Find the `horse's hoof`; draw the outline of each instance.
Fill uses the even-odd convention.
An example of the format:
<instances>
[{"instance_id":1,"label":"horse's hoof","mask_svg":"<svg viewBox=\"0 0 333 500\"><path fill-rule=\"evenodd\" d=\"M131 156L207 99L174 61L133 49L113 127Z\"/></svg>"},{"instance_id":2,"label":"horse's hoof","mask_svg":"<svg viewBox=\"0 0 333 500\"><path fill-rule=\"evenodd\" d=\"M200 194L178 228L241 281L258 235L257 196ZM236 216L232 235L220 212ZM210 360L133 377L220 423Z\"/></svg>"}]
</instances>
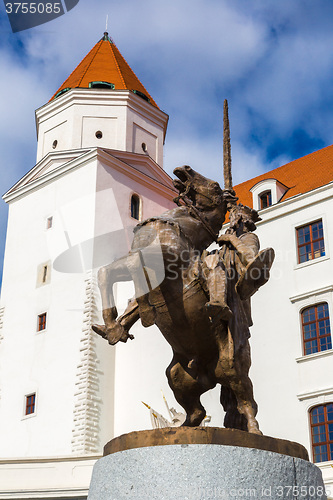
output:
<instances>
[{"instance_id":1,"label":"horse's hoof","mask_svg":"<svg viewBox=\"0 0 333 500\"><path fill-rule=\"evenodd\" d=\"M248 432L253 434L262 435L264 434L257 428L251 428L253 429L249 429Z\"/></svg>"},{"instance_id":2,"label":"horse's hoof","mask_svg":"<svg viewBox=\"0 0 333 500\"><path fill-rule=\"evenodd\" d=\"M126 343L128 339L133 340L135 339L134 335L130 334L126 331L125 332L126 336L124 335L118 340L125 343Z\"/></svg>"},{"instance_id":3,"label":"horse's hoof","mask_svg":"<svg viewBox=\"0 0 333 500\"><path fill-rule=\"evenodd\" d=\"M128 339L133 340L134 340L135 336L134 338L134 335L130 334L127 332L126 331L127 337L126 335L126 339L121 338L120 341L125 342L127 342Z\"/></svg>"},{"instance_id":4,"label":"horse's hoof","mask_svg":"<svg viewBox=\"0 0 333 500\"><path fill-rule=\"evenodd\" d=\"M186 419L182 425L183 426L197 427L201 424L206 415L206 411L198 409L199 410L195 410L192 414L187 414Z\"/></svg>"},{"instance_id":5,"label":"horse's hoof","mask_svg":"<svg viewBox=\"0 0 333 500\"><path fill-rule=\"evenodd\" d=\"M259 430L259 426L256 420L253 422L248 422L248 432L253 434L262 435L264 434Z\"/></svg>"}]
</instances>

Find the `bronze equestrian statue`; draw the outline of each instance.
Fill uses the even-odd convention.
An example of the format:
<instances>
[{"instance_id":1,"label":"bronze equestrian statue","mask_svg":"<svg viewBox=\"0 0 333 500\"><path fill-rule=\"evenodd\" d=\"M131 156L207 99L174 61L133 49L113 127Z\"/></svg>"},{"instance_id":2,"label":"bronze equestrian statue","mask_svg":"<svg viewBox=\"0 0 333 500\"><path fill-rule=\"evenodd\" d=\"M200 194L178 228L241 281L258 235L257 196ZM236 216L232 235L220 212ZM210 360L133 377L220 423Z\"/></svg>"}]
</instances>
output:
<instances>
[{"instance_id":1,"label":"bronze equestrian statue","mask_svg":"<svg viewBox=\"0 0 333 500\"><path fill-rule=\"evenodd\" d=\"M184 426L199 426L206 414L200 400L201 394L221 384L221 403L226 413L224 421L224 426L261 434L256 418L257 405L254 399L252 383L248 375L250 364L249 328L252 324L249 298L269 279L269 271L274 258L274 251L270 248L259 253L259 240L253 232L256 228L255 222L260 220L256 211L238 203L232 188L222 190L217 182L208 179L187 166L174 169L174 173L178 178L173 182L180 195L175 200L179 206L159 216L151 218L136 226L131 250L127 256L101 268L97 274L102 301L104 325L93 325L94 331L113 344L133 338L129 331L132 325L140 318L144 327L156 324L173 350L173 358L166 372L169 384L178 402L186 411ZM131 300L123 315L118 317L112 290L114 282L134 280L135 298ZM230 225L226 234L218 236L229 210ZM215 241L220 246L210 253L206 249ZM162 280L157 278L162 265L164 274Z\"/></svg>"}]
</instances>

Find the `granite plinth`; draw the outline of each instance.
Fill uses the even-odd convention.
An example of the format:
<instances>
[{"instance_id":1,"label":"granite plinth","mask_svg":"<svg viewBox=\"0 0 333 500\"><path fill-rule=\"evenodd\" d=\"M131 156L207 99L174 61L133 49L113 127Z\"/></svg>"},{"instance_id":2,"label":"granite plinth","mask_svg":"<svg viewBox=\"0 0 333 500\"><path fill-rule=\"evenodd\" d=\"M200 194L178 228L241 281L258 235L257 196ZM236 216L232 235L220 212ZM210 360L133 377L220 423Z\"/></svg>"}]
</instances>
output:
<instances>
[{"instance_id":1,"label":"granite plinth","mask_svg":"<svg viewBox=\"0 0 333 500\"><path fill-rule=\"evenodd\" d=\"M151 434L151 442L162 440L163 444L141 446L115 450L122 447L118 443L139 441L144 436L132 438L131 433L118 439L117 444L107 445L106 451L113 447L113 451L102 458L95 464L89 493L88 500L121 500L125 499L142 500L190 500L220 498L227 500L248 498L281 500L301 498L305 500L325 499L324 487L320 470L306 459L306 454L303 458L255 447L216 443L167 443L166 437L167 431L173 431L171 440L186 440L185 435L192 434L192 441L195 435L197 441L215 435L214 440L221 440L221 433L199 428L198 432L192 428L186 433L187 428L180 429L157 429L153 431L142 431ZM288 450L295 448L297 455L304 453L301 446L296 443L290 443ZM230 441L235 432L230 430L220 429L224 433L223 439ZM265 436L256 436L262 444L268 442ZM239 433L249 435L238 430L236 440L240 438ZM271 438L267 439L274 441L282 441ZM281 443L274 444L281 448Z\"/></svg>"}]
</instances>

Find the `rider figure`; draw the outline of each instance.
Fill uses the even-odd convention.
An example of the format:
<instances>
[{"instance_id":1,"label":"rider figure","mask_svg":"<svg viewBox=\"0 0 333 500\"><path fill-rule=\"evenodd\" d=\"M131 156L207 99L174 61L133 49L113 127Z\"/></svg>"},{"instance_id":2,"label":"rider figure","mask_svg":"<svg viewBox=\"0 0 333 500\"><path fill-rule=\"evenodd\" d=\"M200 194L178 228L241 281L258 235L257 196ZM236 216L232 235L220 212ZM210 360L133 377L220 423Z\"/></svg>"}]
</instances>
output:
<instances>
[{"instance_id":1,"label":"rider figure","mask_svg":"<svg viewBox=\"0 0 333 500\"><path fill-rule=\"evenodd\" d=\"M230 210L230 226L226 233L218 238L218 242L222 247L219 251L215 251L204 258L204 266L207 270L206 277L210 299L206 306L209 315L213 323L219 320L227 321L232 317L232 312L227 303L227 276L223 257L224 253L224 245L228 245L235 249L240 260L245 269L256 257L259 251L259 239L253 232L256 228L255 222L260 220L257 211L241 204L237 205L233 204Z\"/></svg>"}]
</instances>

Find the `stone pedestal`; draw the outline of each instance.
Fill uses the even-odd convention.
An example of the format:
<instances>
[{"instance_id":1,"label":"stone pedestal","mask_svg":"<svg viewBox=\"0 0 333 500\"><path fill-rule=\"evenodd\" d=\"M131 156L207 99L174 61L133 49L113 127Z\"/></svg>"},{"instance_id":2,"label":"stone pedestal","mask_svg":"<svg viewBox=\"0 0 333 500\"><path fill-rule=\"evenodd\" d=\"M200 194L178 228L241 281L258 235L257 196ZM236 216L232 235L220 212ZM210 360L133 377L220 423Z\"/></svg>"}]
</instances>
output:
<instances>
[{"instance_id":1,"label":"stone pedestal","mask_svg":"<svg viewBox=\"0 0 333 500\"><path fill-rule=\"evenodd\" d=\"M311 500L326 499L321 472L315 465L309 462L305 448L298 444L265 436L259 436L236 430L213 428L168 428L149 431L133 432L110 441L105 448L105 456L95 464L89 492L88 500L121 500L126 499L141 500L188 500L222 498L226 500L247 498L266 499L298 499Z\"/></svg>"}]
</instances>

